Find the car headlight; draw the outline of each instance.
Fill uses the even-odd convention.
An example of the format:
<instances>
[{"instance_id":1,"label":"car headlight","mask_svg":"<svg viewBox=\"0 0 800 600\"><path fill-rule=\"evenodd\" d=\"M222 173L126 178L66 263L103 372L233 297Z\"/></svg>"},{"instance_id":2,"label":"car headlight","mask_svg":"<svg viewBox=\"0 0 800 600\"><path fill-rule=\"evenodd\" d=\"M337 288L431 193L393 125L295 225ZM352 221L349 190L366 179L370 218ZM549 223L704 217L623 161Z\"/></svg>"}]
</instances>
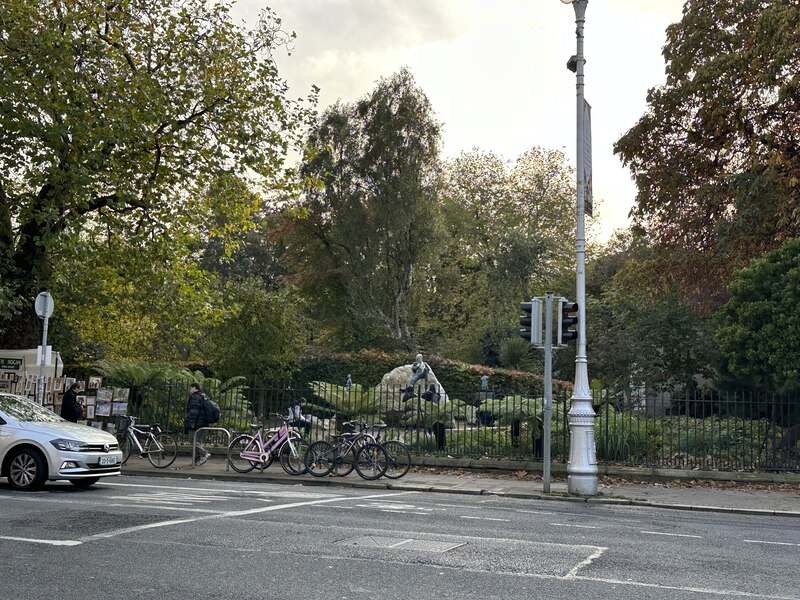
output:
<instances>
[{"instance_id":1,"label":"car headlight","mask_svg":"<svg viewBox=\"0 0 800 600\"><path fill-rule=\"evenodd\" d=\"M87 443L78 440L62 439L55 439L50 441L53 446L59 450L77 452L88 451L89 447Z\"/></svg>"}]
</instances>

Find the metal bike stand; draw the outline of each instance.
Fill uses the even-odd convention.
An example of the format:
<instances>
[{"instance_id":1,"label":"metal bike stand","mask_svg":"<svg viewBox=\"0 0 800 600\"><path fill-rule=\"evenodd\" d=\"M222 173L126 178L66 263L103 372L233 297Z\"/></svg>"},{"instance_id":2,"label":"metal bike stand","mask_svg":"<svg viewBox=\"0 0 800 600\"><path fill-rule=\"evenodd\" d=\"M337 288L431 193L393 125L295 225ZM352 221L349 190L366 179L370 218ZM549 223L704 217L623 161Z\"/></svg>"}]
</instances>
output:
<instances>
[{"instance_id":1,"label":"metal bike stand","mask_svg":"<svg viewBox=\"0 0 800 600\"><path fill-rule=\"evenodd\" d=\"M227 435L228 441L226 447L230 447L231 437L231 432L225 428L211 427L201 427L196 430L194 434L192 448L192 459L191 468L195 468L197 465L195 464L196 456L196 451L197 443L196 441L197 433L201 431L219 431L223 432ZM229 472L229 461L225 460L225 470Z\"/></svg>"}]
</instances>

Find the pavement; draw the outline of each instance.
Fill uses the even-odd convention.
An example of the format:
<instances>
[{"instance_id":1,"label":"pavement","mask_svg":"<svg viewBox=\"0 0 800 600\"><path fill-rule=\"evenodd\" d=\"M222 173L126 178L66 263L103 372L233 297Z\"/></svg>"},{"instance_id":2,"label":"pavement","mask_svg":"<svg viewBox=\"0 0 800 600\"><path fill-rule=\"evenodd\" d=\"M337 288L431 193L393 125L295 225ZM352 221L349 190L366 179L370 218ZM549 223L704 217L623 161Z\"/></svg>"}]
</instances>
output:
<instances>
[{"instance_id":1,"label":"pavement","mask_svg":"<svg viewBox=\"0 0 800 600\"><path fill-rule=\"evenodd\" d=\"M155 468L147 460L132 456L122 469L122 475L157 476L201 480L230 480L269 484L348 487L499 496L545 500L654 507L667 509L777 516L800 517L800 474L740 473L641 469L600 466L598 478L598 495L589 497L571 495L568 491L565 465L553 465L549 493L544 492L541 463L482 461L416 457L411 469L402 479L365 481L354 472L345 477L330 476L319 478L310 475L292 476L284 472L277 461L264 471L255 470L245 475L228 469L224 456L212 456L204 465L192 466L190 456L180 454L169 468Z\"/></svg>"}]
</instances>

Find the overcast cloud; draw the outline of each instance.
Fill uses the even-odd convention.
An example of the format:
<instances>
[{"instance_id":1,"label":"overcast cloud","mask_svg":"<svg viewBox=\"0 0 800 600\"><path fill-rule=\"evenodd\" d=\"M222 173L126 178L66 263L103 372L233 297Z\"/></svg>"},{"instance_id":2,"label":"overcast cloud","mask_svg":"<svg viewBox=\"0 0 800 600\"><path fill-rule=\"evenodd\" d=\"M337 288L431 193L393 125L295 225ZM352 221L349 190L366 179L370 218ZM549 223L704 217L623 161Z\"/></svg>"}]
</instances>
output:
<instances>
[{"instance_id":1,"label":"overcast cloud","mask_svg":"<svg viewBox=\"0 0 800 600\"><path fill-rule=\"evenodd\" d=\"M443 149L446 158L477 147L512 160L531 146L563 149L574 166L575 148L575 75L566 69L566 61L575 51L574 9L556 0L287 0L239 0L234 12L247 20L253 20L263 6L270 6L283 20L284 28L298 33L291 57L277 56L282 76L289 82L293 96L304 97L313 84L320 86L321 109L340 99L349 103L367 94L378 80L407 66L429 98L444 128ZM683 0L590 0L585 24L586 100L592 105L593 179L597 222L594 228L605 241L615 228L624 226L636 192L628 173L613 154L611 145L643 115L647 90L664 82L664 62L661 54L667 26L680 20Z\"/></svg>"}]
</instances>

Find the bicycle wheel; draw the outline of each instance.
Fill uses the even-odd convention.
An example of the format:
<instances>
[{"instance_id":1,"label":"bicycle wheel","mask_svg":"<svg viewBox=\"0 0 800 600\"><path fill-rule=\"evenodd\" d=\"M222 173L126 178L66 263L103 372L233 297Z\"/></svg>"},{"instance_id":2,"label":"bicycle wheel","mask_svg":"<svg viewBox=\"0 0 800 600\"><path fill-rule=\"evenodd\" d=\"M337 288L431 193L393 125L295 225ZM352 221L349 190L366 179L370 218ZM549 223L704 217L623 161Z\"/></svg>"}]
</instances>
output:
<instances>
[{"instance_id":1,"label":"bicycle wheel","mask_svg":"<svg viewBox=\"0 0 800 600\"><path fill-rule=\"evenodd\" d=\"M167 467L173 463L177 456L177 444L174 438L168 434L162 433L155 436L149 436L145 445L145 449L149 462L154 466L158 468L163 468Z\"/></svg>"},{"instance_id":2,"label":"bicycle wheel","mask_svg":"<svg viewBox=\"0 0 800 600\"><path fill-rule=\"evenodd\" d=\"M305 454L310 445L306 440L292 438L291 446L288 439L282 446L280 452L280 463L285 472L291 475L303 475L307 470L304 461Z\"/></svg>"},{"instance_id":3,"label":"bicycle wheel","mask_svg":"<svg viewBox=\"0 0 800 600\"><path fill-rule=\"evenodd\" d=\"M334 470L335 476L342 477L349 475L353 471L355 464L356 452L354 447L344 454L337 456Z\"/></svg>"},{"instance_id":4,"label":"bicycle wheel","mask_svg":"<svg viewBox=\"0 0 800 600\"><path fill-rule=\"evenodd\" d=\"M389 459L387 469L384 476L391 479L398 479L402 477L409 471L411 462L409 452L405 445L401 442L396 440L391 440L382 444L387 453Z\"/></svg>"},{"instance_id":5,"label":"bicycle wheel","mask_svg":"<svg viewBox=\"0 0 800 600\"><path fill-rule=\"evenodd\" d=\"M247 459L242 457L241 453L245 451L258 451L258 447L253 436L242 434L233 439L228 448L227 458L230 466L236 471L240 473L247 473L251 471L256 467L261 465L260 461ZM272 458L271 453L265 468L271 464Z\"/></svg>"},{"instance_id":6,"label":"bicycle wheel","mask_svg":"<svg viewBox=\"0 0 800 600\"><path fill-rule=\"evenodd\" d=\"M386 471L389 461L387 452L381 445L377 444L368 443L361 448L356 455L355 468L360 477L366 480L375 480L380 478Z\"/></svg>"},{"instance_id":7,"label":"bicycle wheel","mask_svg":"<svg viewBox=\"0 0 800 600\"><path fill-rule=\"evenodd\" d=\"M121 464L125 464L130 457L132 452L132 443L129 437L128 431L121 433L116 434L119 446L119 450L123 453Z\"/></svg>"},{"instance_id":8,"label":"bicycle wheel","mask_svg":"<svg viewBox=\"0 0 800 600\"><path fill-rule=\"evenodd\" d=\"M304 463L309 473L316 477L322 477L328 475L333 469L335 465L336 449L332 444L324 440L320 440L310 445L304 455Z\"/></svg>"}]
</instances>

